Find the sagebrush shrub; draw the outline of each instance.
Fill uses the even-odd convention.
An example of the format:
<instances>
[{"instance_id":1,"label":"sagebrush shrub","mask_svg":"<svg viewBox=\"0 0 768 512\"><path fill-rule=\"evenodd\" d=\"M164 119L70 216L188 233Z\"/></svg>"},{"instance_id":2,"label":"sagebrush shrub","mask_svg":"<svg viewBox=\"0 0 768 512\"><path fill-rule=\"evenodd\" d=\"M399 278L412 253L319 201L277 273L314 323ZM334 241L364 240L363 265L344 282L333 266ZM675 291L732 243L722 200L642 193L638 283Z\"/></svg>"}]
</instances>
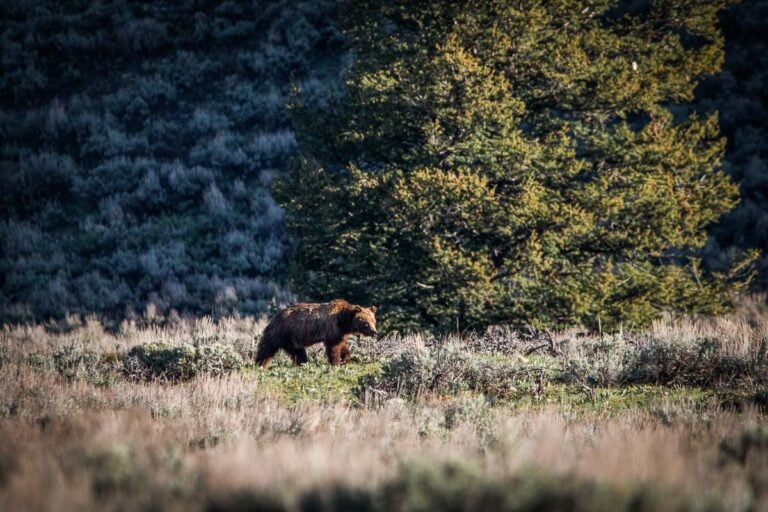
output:
<instances>
[{"instance_id":1,"label":"sagebrush shrub","mask_svg":"<svg viewBox=\"0 0 768 512\"><path fill-rule=\"evenodd\" d=\"M633 347L627 344L622 337L604 338L592 341L586 341L580 345L576 354L570 355L563 361L559 378L563 382L569 384L585 384L591 386L608 386L616 384L621 378L627 354L632 351Z\"/></svg>"},{"instance_id":2,"label":"sagebrush shrub","mask_svg":"<svg viewBox=\"0 0 768 512\"><path fill-rule=\"evenodd\" d=\"M723 439L719 446L719 463L723 465L734 464L747 476L746 481L756 502L764 504L768 496L768 427L761 425L743 428L739 434Z\"/></svg>"},{"instance_id":3,"label":"sagebrush shrub","mask_svg":"<svg viewBox=\"0 0 768 512\"><path fill-rule=\"evenodd\" d=\"M98 356L95 352L85 349L80 345L74 343L62 347L53 353L53 359L54 367L59 374L70 380L75 378L95 366L98 360Z\"/></svg>"},{"instance_id":4,"label":"sagebrush shrub","mask_svg":"<svg viewBox=\"0 0 768 512\"><path fill-rule=\"evenodd\" d=\"M214 375L221 375L239 369L243 366L243 358L231 347L217 343L195 347L189 344L175 346L159 343L133 346L124 359L124 369L127 376L132 379L143 380L163 379L173 381L188 379L202 373L208 373Z\"/></svg>"},{"instance_id":5,"label":"sagebrush shrub","mask_svg":"<svg viewBox=\"0 0 768 512\"><path fill-rule=\"evenodd\" d=\"M243 366L243 358L231 347L219 344L197 346L196 361L196 373L209 373L215 375L221 375L228 372L239 369Z\"/></svg>"},{"instance_id":6,"label":"sagebrush shrub","mask_svg":"<svg viewBox=\"0 0 768 512\"><path fill-rule=\"evenodd\" d=\"M77 343L72 343L59 348L53 355L53 368L62 376L68 380L84 379L93 384L102 385L108 385L112 383L117 375L120 365L120 355L114 352L104 353L98 353ZM34 367L41 367L46 363L38 358L28 357L28 364Z\"/></svg>"},{"instance_id":7,"label":"sagebrush shrub","mask_svg":"<svg viewBox=\"0 0 768 512\"><path fill-rule=\"evenodd\" d=\"M371 376L367 376L360 382L360 392L373 391L391 396L401 396L413 398L425 393L441 395L450 395L469 390L479 392L496 397L510 397L521 388L528 388L533 378L545 378L544 368L522 366L517 362L504 358L496 359L487 354L473 352L463 345L456 343L449 343L430 348L423 347L413 350L406 350L383 362L380 372Z\"/></svg>"},{"instance_id":8,"label":"sagebrush shrub","mask_svg":"<svg viewBox=\"0 0 768 512\"><path fill-rule=\"evenodd\" d=\"M156 378L162 378L173 380L191 378L194 374L194 366L195 348L190 345L171 346L159 343L134 346L128 353L124 360L125 372L129 378L149 380Z\"/></svg>"},{"instance_id":9,"label":"sagebrush shrub","mask_svg":"<svg viewBox=\"0 0 768 512\"><path fill-rule=\"evenodd\" d=\"M4 365L11 361L10 352L9 348L7 346L3 345L1 346L0 347L0 369L2 369Z\"/></svg>"},{"instance_id":10,"label":"sagebrush shrub","mask_svg":"<svg viewBox=\"0 0 768 512\"><path fill-rule=\"evenodd\" d=\"M765 382L768 377L768 359L759 355L749 356L732 353L724 353L721 349L721 341L716 338L703 338L691 343L685 343L676 341L652 340L646 344L626 352L623 363L624 367L618 378L618 383L648 383L652 384L709 386L716 385L734 385L746 382L758 383Z\"/></svg>"}]
</instances>

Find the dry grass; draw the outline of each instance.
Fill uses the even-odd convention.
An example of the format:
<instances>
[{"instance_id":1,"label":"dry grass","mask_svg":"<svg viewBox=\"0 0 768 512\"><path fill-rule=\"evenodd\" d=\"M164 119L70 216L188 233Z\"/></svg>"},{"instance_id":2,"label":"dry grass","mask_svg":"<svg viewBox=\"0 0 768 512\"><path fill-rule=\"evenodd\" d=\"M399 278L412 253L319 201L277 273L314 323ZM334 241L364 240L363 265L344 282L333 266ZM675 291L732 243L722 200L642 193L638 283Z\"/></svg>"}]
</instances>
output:
<instances>
[{"instance_id":1,"label":"dry grass","mask_svg":"<svg viewBox=\"0 0 768 512\"><path fill-rule=\"evenodd\" d=\"M127 325L119 335L106 334L94 320L65 334L51 334L39 327L5 327L0 344L0 510L113 510L233 508L232 497L245 489L256 494L256 502L270 496L282 507L305 510L307 496L323 501L340 484L380 498L392 481L407 481L409 467L455 463L469 467L492 482L524 482L538 474L617 489L635 489L648 485L671 492L668 496L691 496L691 503L721 503L723 510L768 510L768 434L747 446L743 459L725 457L721 443L738 443L744 432L759 432L766 418L752 407L738 412L684 400L662 400L649 407L629 407L612 414L600 414L574 406L521 407L515 400L492 407L481 395L466 392L453 396L423 396L414 402L396 398L365 407L345 399L323 404L311 401L287 402L252 368L221 377L203 376L177 384L117 379L102 387L81 379L65 380L50 366L29 363L32 354L50 357L59 347L76 342L100 353L125 352L134 345L161 341L172 344L208 339L247 348L263 327L263 321L232 319L216 324L204 319L164 327ZM766 333L763 319L735 318L658 323L647 333L647 337L693 341L706 335L722 338L721 350L747 355ZM431 344L428 337L418 336L363 350L365 358ZM570 351L586 341L570 332L554 335ZM684 510L682 505L666 497L653 508ZM345 508L332 500L323 502L326 510ZM520 350L534 342L519 339ZM429 484L416 483L405 494Z\"/></svg>"},{"instance_id":2,"label":"dry grass","mask_svg":"<svg viewBox=\"0 0 768 512\"><path fill-rule=\"evenodd\" d=\"M344 404L287 406L261 393L253 376L238 374L223 378L202 378L179 385L121 383L102 390L83 383L68 384L53 376L28 370L17 373L3 372L0 391L6 403L18 404L0 421L0 505L7 510L71 510L107 507L190 506L242 488L271 489L294 494L314 486L326 487L340 481L353 486L370 486L394 475L403 461L460 460L479 464L487 473L501 477L523 474L533 468L624 486L648 481L698 494L705 490L723 497L731 510L746 510L753 496L744 468L718 465L718 443L763 420L755 411L737 415L717 410L691 411L677 404L675 422L632 409L611 418L551 409L515 413L509 409L464 415L445 428L447 411L462 404L432 402L411 406L395 399L376 409L355 408Z\"/></svg>"}]
</instances>

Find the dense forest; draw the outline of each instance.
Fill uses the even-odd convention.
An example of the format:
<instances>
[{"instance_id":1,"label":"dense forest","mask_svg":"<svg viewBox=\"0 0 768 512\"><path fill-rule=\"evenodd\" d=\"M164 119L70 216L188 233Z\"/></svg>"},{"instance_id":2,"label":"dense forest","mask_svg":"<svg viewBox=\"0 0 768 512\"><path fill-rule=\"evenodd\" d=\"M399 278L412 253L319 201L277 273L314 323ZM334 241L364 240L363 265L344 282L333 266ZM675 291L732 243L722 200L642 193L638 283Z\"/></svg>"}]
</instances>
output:
<instances>
[{"instance_id":1,"label":"dense forest","mask_svg":"<svg viewBox=\"0 0 768 512\"><path fill-rule=\"evenodd\" d=\"M193 314L260 313L294 298L291 289L303 298L334 290L288 287L289 266L294 276L308 270L294 256L295 232L285 233L285 211L274 198L273 181L283 175L298 146L293 123L330 128L328 118L307 119L302 112L328 112L340 97L343 72L360 52L350 51L337 2L301 0L236 2L184 1L171 3L104 1L62 2L32 0L3 4L1 11L0 113L2 130L0 200L0 320L5 322L60 318L68 313L96 313L119 319L142 311L151 303L164 314L172 310ZM718 110L721 130L728 140L723 167L741 187L742 202L710 231L714 234L704 249L706 268L720 272L732 267L742 249L768 247L767 101L763 86L768 60L760 35L765 30L767 1L749 0L729 7L719 14L726 47L722 72L708 78L716 69L692 69L693 77L703 77L694 106L702 115ZM768 287L767 261L760 259L756 290ZM600 2L586 17L602 10L610 18L612 2ZM302 107L292 118L287 105L299 103ZM349 298L380 300L369 295Z\"/></svg>"}]
</instances>

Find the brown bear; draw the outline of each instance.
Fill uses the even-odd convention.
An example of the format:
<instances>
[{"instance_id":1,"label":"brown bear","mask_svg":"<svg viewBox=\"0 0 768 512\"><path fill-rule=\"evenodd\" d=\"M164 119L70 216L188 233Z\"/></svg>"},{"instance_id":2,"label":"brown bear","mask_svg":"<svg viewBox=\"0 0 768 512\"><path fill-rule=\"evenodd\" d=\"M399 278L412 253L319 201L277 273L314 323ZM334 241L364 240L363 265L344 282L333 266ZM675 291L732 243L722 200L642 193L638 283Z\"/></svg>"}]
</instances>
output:
<instances>
[{"instance_id":1,"label":"brown bear","mask_svg":"<svg viewBox=\"0 0 768 512\"><path fill-rule=\"evenodd\" d=\"M267 366L279 349L287 352L295 364L302 364L308 361L306 347L318 343L324 343L327 357L331 365L343 364L349 361L351 353L347 345L347 338L354 333L372 337L377 335L375 314L376 306L367 308L351 304L344 300L336 299L326 303L296 303L284 309L271 319L264 331L256 355L256 362L263 368Z\"/></svg>"}]
</instances>

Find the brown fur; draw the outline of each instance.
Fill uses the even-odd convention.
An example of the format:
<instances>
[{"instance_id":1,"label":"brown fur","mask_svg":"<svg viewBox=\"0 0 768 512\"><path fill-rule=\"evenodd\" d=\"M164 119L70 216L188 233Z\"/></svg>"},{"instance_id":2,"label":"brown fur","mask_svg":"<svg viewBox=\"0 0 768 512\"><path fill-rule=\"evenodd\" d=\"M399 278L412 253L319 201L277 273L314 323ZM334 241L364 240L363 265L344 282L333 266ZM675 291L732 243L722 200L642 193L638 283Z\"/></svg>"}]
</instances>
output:
<instances>
[{"instance_id":1,"label":"brown fur","mask_svg":"<svg viewBox=\"0 0 768 512\"><path fill-rule=\"evenodd\" d=\"M351 304L344 300L337 299L327 303L298 303L285 308L272 318L265 329L257 351L256 362L262 367L266 367L280 348L288 353L295 364L303 364L308 360L306 347L318 343L324 343L327 357L331 365L346 364L352 356L347 344L348 337L353 334L373 336L377 334L376 330L375 307L367 308Z\"/></svg>"}]
</instances>

